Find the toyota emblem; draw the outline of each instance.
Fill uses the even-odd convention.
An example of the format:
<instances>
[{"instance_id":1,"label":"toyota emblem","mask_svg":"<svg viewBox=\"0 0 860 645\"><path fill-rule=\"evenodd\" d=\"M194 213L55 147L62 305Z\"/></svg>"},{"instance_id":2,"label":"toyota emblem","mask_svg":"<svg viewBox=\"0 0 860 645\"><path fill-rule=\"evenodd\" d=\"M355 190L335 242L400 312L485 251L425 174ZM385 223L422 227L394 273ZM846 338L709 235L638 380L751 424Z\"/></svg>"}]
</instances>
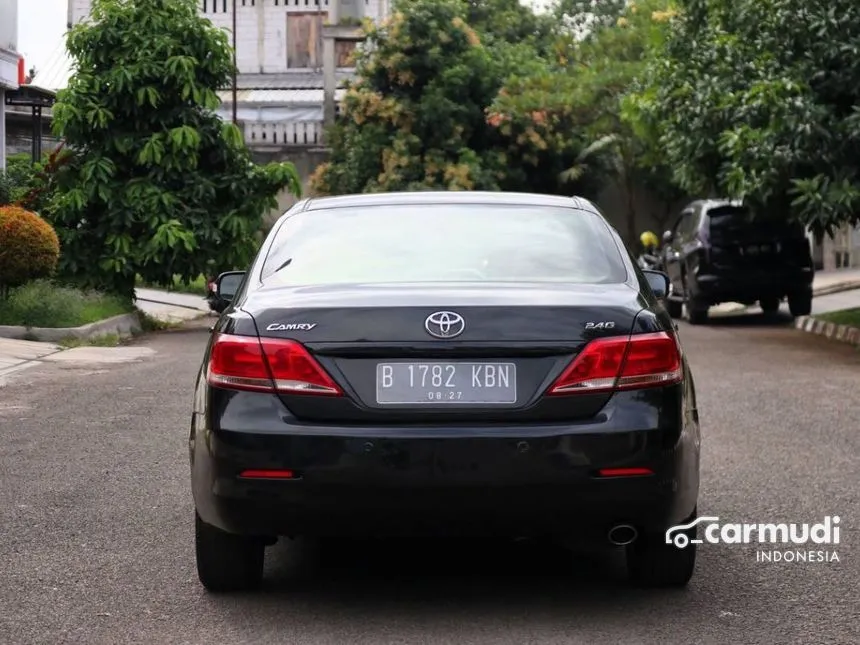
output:
<instances>
[{"instance_id":1,"label":"toyota emblem","mask_svg":"<svg viewBox=\"0 0 860 645\"><path fill-rule=\"evenodd\" d=\"M458 336L465 330L465 322L462 316L452 311L439 311L433 313L426 318L425 323L425 328L428 333L436 338L445 339L450 339Z\"/></svg>"}]
</instances>

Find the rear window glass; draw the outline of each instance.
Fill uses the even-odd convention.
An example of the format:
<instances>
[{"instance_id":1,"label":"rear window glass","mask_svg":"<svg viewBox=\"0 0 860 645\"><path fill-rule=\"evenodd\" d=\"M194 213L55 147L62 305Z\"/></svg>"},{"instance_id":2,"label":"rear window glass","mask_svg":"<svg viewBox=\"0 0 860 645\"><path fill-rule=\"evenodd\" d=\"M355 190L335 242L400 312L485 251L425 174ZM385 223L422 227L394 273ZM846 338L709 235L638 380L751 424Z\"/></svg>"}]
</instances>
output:
<instances>
[{"instance_id":1,"label":"rear window glass","mask_svg":"<svg viewBox=\"0 0 860 645\"><path fill-rule=\"evenodd\" d=\"M337 283L520 282L620 283L626 280L626 268L606 224L596 215L575 208L465 204L410 204L316 210L297 213L284 222L264 264L262 275L267 284L294 285L312 285Z\"/></svg>"},{"instance_id":2,"label":"rear window glass","mask_svg":"<svg viewBox=\"0 0 860 645\"><path fill-rule=\"evenodd\" d=\"M803 237L805 233L803 227L796 223L788 221L785 217L771 216L772 217L757 216L753 217L748 209L741 206L726 206L712 209L708 211L709 225L711 232L717 235L721 234L742 237L746 235L769 235L779 237Z\"/></svg>"}]
</instances>

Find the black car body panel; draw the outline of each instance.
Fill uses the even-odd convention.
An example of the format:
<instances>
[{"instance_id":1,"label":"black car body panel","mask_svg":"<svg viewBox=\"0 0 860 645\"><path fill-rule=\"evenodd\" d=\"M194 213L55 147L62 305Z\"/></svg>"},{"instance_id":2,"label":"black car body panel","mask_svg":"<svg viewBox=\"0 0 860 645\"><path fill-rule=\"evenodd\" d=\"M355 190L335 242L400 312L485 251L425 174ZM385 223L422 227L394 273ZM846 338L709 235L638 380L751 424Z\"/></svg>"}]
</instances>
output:
<instances>
[{"instance_id":1,"label":"black car body panel","mask_svg":"<svg viewBox=\"0 0 860 645\"><path fill-rule=\"evenodd\" d=\"M810 244L802 227L782 219L751 219L742 205L726 200L700 200L687 205L666 234L672 237L663 250L663 264L672 284L673 298L694 298L708 305L730 302L749 304L765 299L781 299L789 295L811 293L814 268Z\"/></svg>"},{"instance_id":2,"label":"black car body panel","mask_svg":"<svg viewBox=\"0 0 860 645\"><path fill-rule=\"evenodd\" d=\"M657 532L691 517L698 497L700 436L694 382L681 347L682 379L664 386L549 396L548 389L590 342L664 332L675 338L674 325L615 232L605 225L627 277L615 284L420 283L287 286L266 279L263 269L279 228L277 224L258 254L231 306L217 323L197 379L189 447L194 501L201 520L230 533L265 536L304 535L467 533L585 535L605 539L607 528L622 521ZM405 405L392 408L378 404L373 392L375 363L410 359L491 360L515 362L519 384L516 401L496 406ZM207 369L217 335L298 341L342 390L342 396L244 391L215 386L207 381ZM299 203L286 214L379 204L514 204L559 206L601 217L586 200L532 195L477 193L419 193L351 196ZM423 328L428 315L440 310L455 310L467 320L462 335L448 340L432 339ZM602 477L600 468L646 467L652 474L646 477ZM289 480L255 479L241 476L248 469L291 471Z\"/></svg>"}]
</instances>

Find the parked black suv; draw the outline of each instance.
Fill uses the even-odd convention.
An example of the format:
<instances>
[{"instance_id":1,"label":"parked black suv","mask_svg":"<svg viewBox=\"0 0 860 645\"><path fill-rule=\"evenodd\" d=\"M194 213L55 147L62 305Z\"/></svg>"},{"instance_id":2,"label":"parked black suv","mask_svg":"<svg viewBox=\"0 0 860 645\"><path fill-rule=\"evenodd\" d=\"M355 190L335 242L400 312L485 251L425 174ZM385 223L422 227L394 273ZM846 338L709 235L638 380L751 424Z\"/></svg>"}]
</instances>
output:
<instances>
[{"instance_id":1,"label":"parked black suv","mask_svg":"<svg viewBox=\"0 0 860 645\"><path fill-rule=\"evenodd\" d=\"M665 304L671 316L679 318L686 306L689 323L700 324L707 321L709 307L724 302L738 302L749 306L758 302L765 314L775 313L785 297L788 301L790 311L793 316L808 315L811 309L814 268L809 241L802 226L782 219L753 218L745 207L737 202L722 200L701 200L690 203L663 235L663 264L671 282L671 293Z\"/></svg>"}]
</instances>

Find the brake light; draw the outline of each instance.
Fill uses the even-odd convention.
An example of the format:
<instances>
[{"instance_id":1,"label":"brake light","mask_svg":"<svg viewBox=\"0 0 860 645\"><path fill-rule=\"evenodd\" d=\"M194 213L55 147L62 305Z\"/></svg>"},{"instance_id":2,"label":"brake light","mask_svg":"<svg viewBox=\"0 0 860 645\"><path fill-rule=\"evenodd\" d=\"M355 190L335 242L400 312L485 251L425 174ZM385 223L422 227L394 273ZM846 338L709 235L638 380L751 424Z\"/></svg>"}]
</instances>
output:
<instances>
[{"instance_id":1,"label":"brake light","mask_svg":"<svg viewBox=\"0 0 860 645\"><path fill-rule=\"evenodd\" d=\"M290 340L249 337L220 334L214 340L209 361L207 379L211 385L225 388L254 391L328 395L341 395L342 391L301 343Z\"/></svg>"},{"instance_id":2,"label":"brake light","mask_svg":"<svg viewBox=\"0 0 860 645\"><path fill-rule=\"evenodd\" d=\"M548 394L555 395L661 386L681 382L683 374L680 351L675 337L665 332L658 332L620 337L602 338L591 341L572 362L551 387Z\"/></svg>"}]
</instances>

